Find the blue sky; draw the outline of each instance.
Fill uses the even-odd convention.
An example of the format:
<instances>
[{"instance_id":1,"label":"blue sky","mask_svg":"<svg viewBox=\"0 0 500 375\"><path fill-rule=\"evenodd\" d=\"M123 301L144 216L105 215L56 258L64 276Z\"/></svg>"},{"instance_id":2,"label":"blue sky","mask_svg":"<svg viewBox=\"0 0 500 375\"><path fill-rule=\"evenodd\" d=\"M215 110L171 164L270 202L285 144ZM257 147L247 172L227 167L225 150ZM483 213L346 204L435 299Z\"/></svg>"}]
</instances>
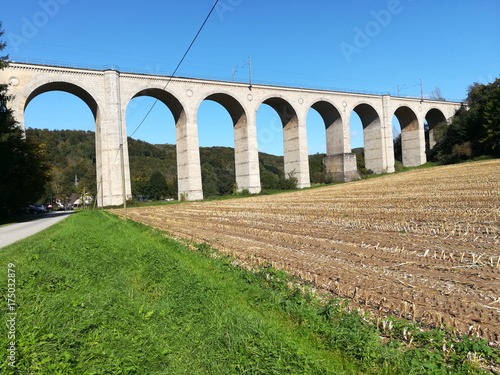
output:
<instances>
[{"instance_id":1,"label":"blue sky","mask_svg":"<svg viewBox=\"0 0 500 375\"><path fill-rule=\"evenodd\" d=\"M419 80L423 81L425 96L438 86L443 96L451 100L465 99L467 87L474 82L487 83L500 76L500 2L496 0L465 1L461 0L305 1L221 0L179 71L179 75L231 80L233 67L237 67L236 80L248 80L248 56L252 57L252 80L289 86L302 85L396 94L399 86L402 95L420 96ZM154 1L36 0L29 1L3 0L1 18L10 57L19 61L23 59L52 61L94 65L116 65L120 70L141 69L172 72L216 0ZM92 115L80 100L68 94L52 92L36 97L26 109L25 120L26 127L94 130ZM198 111L199 141L201 146L233 146L232 128L229 115L219 104L205 101ZM160 102L134 136L152 143L175 143L175 130L172 115ZM277 113L264 105L259 109L257 120L259 150L275 154L283 154L282 136ZM325 152L324 126L318 114L311 110L307 121L309 153ZM127 109L127 130L130 135L148 111L154 100L138 97ZM353 148L363 146L362 129L356 114L351 117L351 142Z\"/></svg>"}]
</instances>

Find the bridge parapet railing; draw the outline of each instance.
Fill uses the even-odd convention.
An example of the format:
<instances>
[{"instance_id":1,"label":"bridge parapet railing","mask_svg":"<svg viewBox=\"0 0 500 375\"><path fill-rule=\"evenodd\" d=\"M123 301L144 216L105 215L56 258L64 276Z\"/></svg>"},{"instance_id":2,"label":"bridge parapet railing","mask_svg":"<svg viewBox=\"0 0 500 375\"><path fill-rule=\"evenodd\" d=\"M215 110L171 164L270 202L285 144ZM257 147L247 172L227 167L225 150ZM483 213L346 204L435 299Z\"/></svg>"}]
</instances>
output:
<instances>
[{"instance_id":1,"label":"bridge parapet railing","mask_svg":"<svg viewBox=\"0 0 500 375\"><path fill-rule=\"evenodd\" d=\"M83 63L73 63L42 59L26 58L21 58L17 57L11 59L10 62L15 63L22 63L56 67L104 71L111 69L126 73L152 75L171 77L173 73L149 68L140 69L138 68L121 68L118 66L109 64L103 65L99 65ZM367 90L351 89L309 84L293 84L273 81L259 80L252 79L252 85L258 85L271 86L288 88L316 90L345 93L382 96L380 95L389 95L392 97L415 99L422 99L422 96L400 95L390 92L380 92ZM240 79L234 81L230 80L225 77L209 76L211 75L177 73L174 77L181 78L189 78L215 81L230 82L246 84L250 84L250 80ZM435 101L457 102L462 103L463 99L459 100L451 99L443 99ZM426 100L434 100L436 99L424 98Z\"/></svg>"}]
</instances>

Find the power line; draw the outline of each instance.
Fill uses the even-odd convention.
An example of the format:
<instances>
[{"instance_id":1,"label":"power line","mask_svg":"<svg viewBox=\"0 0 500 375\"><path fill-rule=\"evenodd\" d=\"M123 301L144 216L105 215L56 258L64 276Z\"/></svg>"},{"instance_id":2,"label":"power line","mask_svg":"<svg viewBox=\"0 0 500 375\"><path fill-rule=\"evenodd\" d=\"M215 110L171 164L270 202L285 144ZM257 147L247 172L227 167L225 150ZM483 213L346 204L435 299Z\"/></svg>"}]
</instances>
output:
<instances>
[{"instance_id":1,"label":"power line","mask_svg":"<svg viewBox=\"0 0 500 375\"><path fill-rule=\"evenodd\" d=\"M219 1L220 0L216 0L212 8L189 46L172 74L169 78L163 89L164 91L173 78L189 52L205 25L213 12ZM157 98L147 113L134 131L130 136L131 138L135 134L142 125L153 109L159 100Z\"/></svg>"}]
</instances>

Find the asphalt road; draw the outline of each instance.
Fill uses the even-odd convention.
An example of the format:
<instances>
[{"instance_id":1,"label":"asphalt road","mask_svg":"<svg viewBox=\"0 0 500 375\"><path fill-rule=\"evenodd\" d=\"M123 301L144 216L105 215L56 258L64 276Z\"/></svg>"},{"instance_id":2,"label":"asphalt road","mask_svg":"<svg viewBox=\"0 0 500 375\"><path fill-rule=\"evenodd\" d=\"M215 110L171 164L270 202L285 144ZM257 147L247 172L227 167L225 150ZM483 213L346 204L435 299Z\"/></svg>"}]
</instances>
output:
<instances>
[{"instance_id":1,"label":"asphalt road","mask_svg":"<svg viewBox=\"0 0 500 375\"><path fill-rule=\"evenodd\" d=\"M64 219L74 212L68 211L66 212L55 212L42 215L31 221L13 224L0 227L0 248L8 245L28 237L51 226L52 225Z\"/></svg>"}]
</instances>

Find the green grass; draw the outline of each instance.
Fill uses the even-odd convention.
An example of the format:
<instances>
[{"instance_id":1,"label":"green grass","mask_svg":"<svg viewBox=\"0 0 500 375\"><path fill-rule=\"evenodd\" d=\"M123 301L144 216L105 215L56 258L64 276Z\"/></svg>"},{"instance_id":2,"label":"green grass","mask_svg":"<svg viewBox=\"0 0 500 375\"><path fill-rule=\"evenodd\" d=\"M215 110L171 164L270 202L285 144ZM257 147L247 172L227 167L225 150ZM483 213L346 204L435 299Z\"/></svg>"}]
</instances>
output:
<instances>
[{"instance_id":1,"label":"green grass","mask_svg":"<svg viewBox=\"0 0 500 375\"><path fill-rule=\"evenodd\" d=\"M395 173L401 173L414 170L422 169L426 169L435 167L440 166L440 164L436 162L427 162L419 166L413 167L407 167L403 166L401 162L397 161L395 163Z\"/></svg>"},{"instance_id":2,"label":"green grass","mask_svg":"<svg viewBox=\"0 0 500 375\"><path fill-rule=\"evenodd\" d=\"M40 234L2 250L0 258L5 270L0 277L3 295L7 294L7 263L15 263L18 322L16 326L17 360L17 373L146 374L202 374L261 373L356 373L356 366L322 347L317 337L306 331L297 328L278 312L268 308L276 297L271 290L250 284L236 272L223 263L192 251L138 224L126 223L105 213L81 212ZM1 373L10 373L4 356L0 368ZM2 332L1 347L7 348L7 335Z\"/></svg>"},{"instance_id":3,"label":"green grass","mask_svg":"<svg viewBox=\"0 0 500 375\"><path fill-rule=\"evenodd\" d=\"M440 164L435 162L427 162L419 166L413 167L404 167L401 162L397 161L395 163L395 172L390 173L370 174L362 174L360 175L363 180L367 179L371 179L385 176L408 172L410 171L423 169L427 169L436 167L440 166Z\"/></svg>"},{"instance_id":4,"label":"green grass","mask_svg":"<svg viewBox=\"0 0 500 375\"><path fill-rule=\"evenodd\" d=\"M355 312L347 312L342 301L331 300L328 304L321 304L309 294L287 286L289 276L266 266L253 273L232 265L232 259L220 256L205 245L198 245L198 251L193 251L153 230L133 222L125 222L104 212L78 212L41 233L2 249L0 253L0 290L7 297L7 264L15 264L16 284L16 368L12 370L3 354L0 366L1 374L312 374L403 373L408 374L431 373L476 373L475 367L459 358L444 358L441 349L443 338L435 334L415 335L415 342L427 341L430 345L406 349L397 339L384 344L376 327L367 323ZM6 353L9 341L4 323L0 338L1 353ZM488 348L475 340L461 350L466 351L475 346L485 357ZM401 327L395 322L394 337ZM2 309L7 313L7 303L2 303Z\"/></svg>"}]
</instances>

